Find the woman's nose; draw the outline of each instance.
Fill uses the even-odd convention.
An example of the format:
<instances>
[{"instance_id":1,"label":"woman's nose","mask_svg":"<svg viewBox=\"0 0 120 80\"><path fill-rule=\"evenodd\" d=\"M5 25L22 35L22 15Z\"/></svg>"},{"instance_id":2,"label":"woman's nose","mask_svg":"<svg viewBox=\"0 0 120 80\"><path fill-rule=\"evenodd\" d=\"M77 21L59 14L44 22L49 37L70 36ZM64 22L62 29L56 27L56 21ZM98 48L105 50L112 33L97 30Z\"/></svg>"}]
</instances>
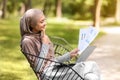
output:
<instances>
[{"instance_id":1,"label":"woman's nose","mask_svg":"<svg viewBox=\"0 0 120 80\"><path fill-rule=\"evenodd\" d=\"M44 22L44 26L46 26L47 22L45 20Z\"/></svg>"}]
</instances>

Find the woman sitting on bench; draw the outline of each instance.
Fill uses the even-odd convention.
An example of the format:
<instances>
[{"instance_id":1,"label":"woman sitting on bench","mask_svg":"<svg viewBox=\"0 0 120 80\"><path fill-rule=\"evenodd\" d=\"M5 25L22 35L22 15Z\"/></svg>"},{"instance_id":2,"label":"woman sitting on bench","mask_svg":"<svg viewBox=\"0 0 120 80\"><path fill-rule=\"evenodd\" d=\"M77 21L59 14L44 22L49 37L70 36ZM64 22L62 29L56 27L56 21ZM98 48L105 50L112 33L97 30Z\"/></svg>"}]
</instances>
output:
<instances>
[{"instance_id":1,"label":"woman sitting on bench","mask_svg":"<svg viewBox=\"0 0 120 80\"><path fill-rule=\"evenodd\" d=\"M33 54L33 55L38 56L46 57L47 59L54 60L60 62L68 61L73 57L77 56L77 54L79 50L77 48L73 50L70 52L65 53L64 55L56 58L54 55L54 52L53 45L49 38L46 34L45 32L46 28L46 19L42 10L36 9L30 9L25 12L25 13L22 17L20 21L21 40L21 48L22 52ZM84 80L100 80L100 74L98 66L95 62L91 61L87 61L89 62L81 62L77 63L71 67L76 71L76 72L84 78ZM35 58L29 57L31 56L26 56L26 57L32 68L35 68L37 72L38 71L44 73L44 72L46 69L48 64L54 65L54 64L47 62L44 63L44 68L42 65L42 68L38 67L38 60ZM46 79L43 80L45 80L53 80L51 76L49 79L47 79L49 78L47 77L51 75L48 75L46 75ZM37 76L39 80L40 80L41 76L38 74ZM58 77L59 76L54 77L54 79L55 80L57 80L57 78L55 77ZM51 70L50 68L48 72L52 71ZM63 80L68 80L64 78Z\"/></svg>"}]
</instances>

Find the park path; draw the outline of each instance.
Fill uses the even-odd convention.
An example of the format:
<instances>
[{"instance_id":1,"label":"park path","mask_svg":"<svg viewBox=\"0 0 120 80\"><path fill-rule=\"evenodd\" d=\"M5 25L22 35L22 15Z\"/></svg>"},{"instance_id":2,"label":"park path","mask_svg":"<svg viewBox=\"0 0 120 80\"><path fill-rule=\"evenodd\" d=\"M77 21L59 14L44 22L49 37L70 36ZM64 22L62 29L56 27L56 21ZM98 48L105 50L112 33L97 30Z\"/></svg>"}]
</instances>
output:
<instances>
[{"instance_id":1,"label":"park path","mask_svg":"<svg viewBox=\"0 0 120 80\"><path fill-rule=\"evenodd\" d=\"M105 28L101 28L101 30L105 31L107 34L99 39L94 42L96 43L92 44L98 47L94 50L94 52L90 55L89 59L92 60L96 61L100 67L101 73L102 74L101 77L102 77L101 80L120 80L120 27L116 27L112 28L104 27Z\"/></svg>"}]
</instances>

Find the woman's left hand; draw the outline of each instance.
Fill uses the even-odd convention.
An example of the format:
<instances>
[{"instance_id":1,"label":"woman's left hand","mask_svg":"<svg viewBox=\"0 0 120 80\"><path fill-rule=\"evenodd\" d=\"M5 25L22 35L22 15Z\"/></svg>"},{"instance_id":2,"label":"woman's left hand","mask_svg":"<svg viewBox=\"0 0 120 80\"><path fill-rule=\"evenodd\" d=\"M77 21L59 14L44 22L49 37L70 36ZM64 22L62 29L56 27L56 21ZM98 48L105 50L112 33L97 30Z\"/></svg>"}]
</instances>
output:
<instances>
[{"instance_id":1,"label":"woman's left hand","mask_svg":"<svg viewBox=\"0 0 120 80\"><path fill-rule=\"evenodd\" d=\"M45 29L41 31L41 39L43 43L48 44L50 43L50 40L48 36L46 35L45 30Z\"/></svg>"},{"instance_id":2,"label":"woman's left hand","mask_svg":"<svg viewBox=\"0 0 120 80\"><path fill-rule=\"evenodd\" d=\"M79 49L78 51L78 48L76 48L70 52L71 59L73 57L77 57Z\"/></svg>"}]
</instances>

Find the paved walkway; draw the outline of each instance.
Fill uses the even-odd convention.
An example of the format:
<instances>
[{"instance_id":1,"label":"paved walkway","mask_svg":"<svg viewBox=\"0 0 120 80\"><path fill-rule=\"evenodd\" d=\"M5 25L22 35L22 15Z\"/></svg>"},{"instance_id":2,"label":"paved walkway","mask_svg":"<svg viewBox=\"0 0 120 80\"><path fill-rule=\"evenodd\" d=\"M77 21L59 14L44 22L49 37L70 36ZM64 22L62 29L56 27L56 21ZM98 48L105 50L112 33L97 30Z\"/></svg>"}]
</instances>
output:
<instances>
[{"instance_id":1,"label":"paved walkway","mask_svg":"<svg viewBox=\"0 0 120 80\"><path fill-rule=\"evenodd\" d=\"M95 41L94 45L98 46L97 47L90 57L88 58L91 60L93 60L97 62L100 67L102 76L102 79L100 80L120 80L120 27L109 28L105 27L107 28L102 28L102 31L103 29L106 33L107 31L107 35L106 35L99 39Z\"/></svg>"}]
</instances>

